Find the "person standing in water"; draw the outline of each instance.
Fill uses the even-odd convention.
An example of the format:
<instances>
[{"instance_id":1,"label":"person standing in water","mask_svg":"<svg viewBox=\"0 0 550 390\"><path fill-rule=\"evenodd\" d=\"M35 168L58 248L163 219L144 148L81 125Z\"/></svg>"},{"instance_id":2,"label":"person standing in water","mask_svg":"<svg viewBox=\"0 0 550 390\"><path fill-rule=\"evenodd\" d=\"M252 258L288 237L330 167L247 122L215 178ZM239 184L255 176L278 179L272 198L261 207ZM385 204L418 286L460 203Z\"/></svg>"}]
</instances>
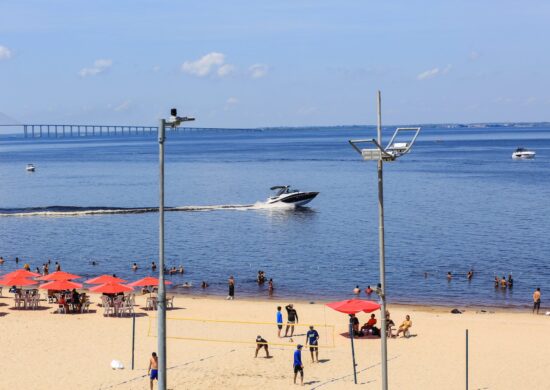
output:
<instances>
[{"instance_id":1,"label":"person standing in water","mask_svg":"<svg viewBox=\"0 0 550 390\"><path fill-rule=\"evenodd\" d=\"M268 282L268 289L269 295L272 295L273 294L274 286L272 278L270 278Z\"/></svg>"},{"instance_id":2,"label":"person standing in water","mask_svg":"<svg viewBox=\"0 0 550 390\"><path fill-rule=\"evenodd\" d=\"M231 275L228 280L228 297L225 299L230 300L234 300L235 290L235 280L233 276Z\"/></svg>"}]
</instances>

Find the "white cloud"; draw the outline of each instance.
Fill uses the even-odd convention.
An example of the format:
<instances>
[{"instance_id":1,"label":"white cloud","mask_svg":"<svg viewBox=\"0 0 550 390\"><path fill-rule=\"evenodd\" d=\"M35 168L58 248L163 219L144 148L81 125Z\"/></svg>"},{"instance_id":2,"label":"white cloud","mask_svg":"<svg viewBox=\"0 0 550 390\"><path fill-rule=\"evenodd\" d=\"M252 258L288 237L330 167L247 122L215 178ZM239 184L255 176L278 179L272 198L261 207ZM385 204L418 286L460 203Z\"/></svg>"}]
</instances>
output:
<instances>
[{"instance_id":1,"label":"white cloud","mask_svg":"<svg viewBox=\"0 0 550 390\"><path fill-rule=\"evenodd\" d=\"M160 65L157 65L153 66L152 70L155 72L157 72L161 70L161 66Z\"/></svg>"},{"instance_id":2,"label":"white cloud","mask_svg":"<svg viewBox=\"0 0 550 390\"><path fill-rule=\"evenodd\" d=\"M0 45L0 61L5 60L9 60L11 57L11 50L9 49L5 46Z\"/></svg>"},{"instance_id":3,"label":"white cloud","mask_svg":"<svg viewBox=\"0 0 550 390\"><path fill-rule=\"evenodd\" d=\"M256 79L257 79L261 78L267 75L268 71L268 66L264 64L254 64L249 67L248 70L251 78Z\"/></svg>"},{"instance_id":4,"label":"white cloud","mask_svg":"<svg viewBox=\"0 0 550 390\"><path fill-rule=\"evenodd\" d=\"M93 76L100 74L108 70L112 65L113 61L110 59L97 59L99 60L95 60L93 66L91 67L84 68L79 71L79 75L82 77Z\"/></svg>"},{"instance_id":5,"label":"white cloud","mask_svg":"<svg viewBox=\"0 0 550 390\"><path fill-rule=\"evenodd\" d=\"M226 102L226 104L231 105L235 105L239 103L239 100L235 97L229 97Z\"/></svg>"},{"instance_id":6,"label":"white cloud","mask_svg":"<svg viewBox=\"0 0 550 390\"><path fill-rule=\"evenodd\" d=\"M235 66L234 66L230 64L225 64L221 66L220 66L217 71L217 75L220 77L224 77L229 75L235 71Z\"/></svg>"},{"instance_id":7,"label":"white cloud","mask_svg":"<svg viewBox=\"0 0 550 390\"><path fill-rule=\"evenodd\" d=\"M130 100L126 100L124 101L115 107L114 108L113 110L116 112L120 112L128 110L130 107L131 109L131 102Z\"/></svg>"},{"instance_id":8,"label":"white cloud","mask_svg":"<svg viewBox=\"0 0 550 390\"><path fill-rule=\"evenodd\" d=\"M431 69L425 71L417 75L417 80L426 80L437 76L441 74L444 75L450 72L452 65L450 64L445 67L445 68L441 69L438 67Z\"/></svg>"},{"instance_id":9,"label":"white cloud","mask_svg":"<svg viewBox=\"0 0 550 390\"><path fill-rule=\"evenodd\" d=\"M183 72L200 77L204 77L209 75L213 69L218 68L218 73L220 69L224 67L225 59L224 54L216 52L212 52L205 55L199 59L195 61L187 61L182 64L181 69Z\"/></svg>"}]
</instances>

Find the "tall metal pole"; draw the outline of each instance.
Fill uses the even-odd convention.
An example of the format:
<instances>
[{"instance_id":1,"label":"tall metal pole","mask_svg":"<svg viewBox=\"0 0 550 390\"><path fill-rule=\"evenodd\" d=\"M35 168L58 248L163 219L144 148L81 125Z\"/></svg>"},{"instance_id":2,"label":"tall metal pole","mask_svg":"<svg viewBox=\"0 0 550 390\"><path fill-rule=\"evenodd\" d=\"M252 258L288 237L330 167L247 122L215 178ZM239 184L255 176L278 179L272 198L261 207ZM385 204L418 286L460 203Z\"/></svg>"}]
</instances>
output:
<instances>
[{"instance_id":1,"label":"tall metal pole","mask_svg":"<svg viewBox=\"0 0 550 390\"><path fill-rule=\"evenodd\" d=\"M165 120L161 118L158 131L159 153L159 267L158 306L158 375L158 390L167 390L167 373L166 369L167 365L166 358L166 301L164 277L164 152L165 130Z\"/></svg>"},{"instance_id":2,"label":"tall metal pole","mask_svg":"<svg viewBox=\"0 0 550 390\"><path fill-rule=\"evenodd\" d=\"M381 289L380 290L382 320L381 325L382 329L381 334L381 356L382 378L382 390L388 390L387 358L387 354L386 299L385 289L386 285L385 280L385 251L384 228L384 213L383 190L383 161L381 155L377 163L378 179L378 197L379 219L379 268ZM377 136L379 145L382 145L381 107L381 94L379 90L377 96L378 107Z\"/></svg>"},{"instance_id":3,"label":"tall metal pole","mask_svg":"<svg viewBox=\"0 0 550 390\"><path fill-rule=\"evenodd\" d=\"M357 384L357 380L356 363L355 359L354 340L354 336L353 325L351 321L350 320L349 327L349 332L351 344L352 355L352 359L354 378L354 383Z\"/></svg>"},{"instance_id":4,"label":"tall metal pole","mask_svg":"<svg viewBox=\"0 0 550 390\"><path fill-rule=\"evenodd\" d=\"M469 333L467 328L466 330L466 390L470 389L469 388Z\"/></svg>"}]
</instances>

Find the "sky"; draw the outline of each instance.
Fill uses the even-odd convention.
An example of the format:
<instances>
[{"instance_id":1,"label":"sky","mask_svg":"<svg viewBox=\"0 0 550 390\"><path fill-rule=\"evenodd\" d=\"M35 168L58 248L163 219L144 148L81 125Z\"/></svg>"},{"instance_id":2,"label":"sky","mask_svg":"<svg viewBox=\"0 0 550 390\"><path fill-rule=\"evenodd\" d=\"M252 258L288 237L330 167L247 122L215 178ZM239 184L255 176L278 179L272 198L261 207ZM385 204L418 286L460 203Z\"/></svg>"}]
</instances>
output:
<instances>
[{"instance_id":1,"label":"sky","mask_svg":"<svg viewBox=\"0 0 550 390\"><path fill-rule=\"evenodd\" d=\"M547 46L550 35L550 1L477 0L313 1L298 0L250 1L79 0L0 0L0 122L71 124L111 124L154 125L175 106L181 115L195 115L197 127L248 127L374 124L376 120L376 90L382 90L384 124L550 121L550 51Z\"/></svg>"}]
</instances>

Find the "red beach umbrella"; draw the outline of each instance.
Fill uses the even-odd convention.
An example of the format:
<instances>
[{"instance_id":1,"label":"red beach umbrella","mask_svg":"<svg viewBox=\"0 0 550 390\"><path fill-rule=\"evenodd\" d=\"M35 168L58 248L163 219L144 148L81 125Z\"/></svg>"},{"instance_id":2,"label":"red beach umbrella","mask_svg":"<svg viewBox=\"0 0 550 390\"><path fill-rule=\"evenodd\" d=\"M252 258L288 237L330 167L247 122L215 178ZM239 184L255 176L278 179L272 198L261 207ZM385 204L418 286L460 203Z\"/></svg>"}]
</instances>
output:
<instances>
[{"instance_id":1,"label":"red beach umbrella","mask_svg":"<svg viewBox=\"0 0 550 390\"><path fill-rule=\"evenodd\" d=\"M91 292L102 293L115 294L123 292L133 291L133 288L119 283L105 283L91 288L90 289Z\"/></svg>"},{"instance_id":2,"label":"red beach umbrella","mask_svg":"<svg viewBox=\"0 0 550 390\"><path fill-rule=\"evenodd\" d=\"M13 276L9 277L4 277L4 278L0 280L0 284L6 286L26 286L31 285L38 284L38 282L27 278L22 276Z\"/></svg>"},{"instance_id":3,"label":"red beach umbrella","mask_svg":"<svg viewBox=\"0 0 550 390\"><path fill-rule=\"evenodd\" d=\"M128 284L128 285L133 287L144 286L158 286L159 284L159 280L158 278L150 277L146 277L144 278L136 281ZM172 284L172 282L168 281L165 280L164 284L167 285Z\"/></svg>"},{"instance_id":4,"label":"red beach umbrella","mask_svg":"<svg viewBox=\"0 0 550 390\"><path fill-rule=\"evenodd\" d=\"M52 273L39 278L38 277L39 280L48 281L60 281L76 279L81 278L81 276L69 273L62 271L57 271Z\"/></svg>"},{"instance_id":5,"label":"red beach umbrella","mask_svg":"<svg viewBox=\"0 0 550 390\"><path fill-rule=\"evenodd\" d=\"M380 305L378 303L371 301L356 299L352 299L336 302L329 303L325 305L337 311L348 314L355 314L362 311L362 312L369 313L380 309Z\"/></svg>"},{"instance_id":6,"label":"red beach umbrella","mask_svg":"<svg viewBox=\"0 0 550 390\"><path fill-rule=\"evenodd\" d=\"M87 280L85 283L90 284L96 284L115 283L124 283L127 281L126 280L112 276L112 275L105 274L98 277Z\"/></svg>"},{"instance_id":7,"label":"red beach umbrella","mask_svg":"<svg viewBox=\"0 0 550 390\"><path fill-rule=\"evenodd\" d=\"M43 289L58 291L69 290L70 290L78 288L82 288L82 284L73 282L68 280L56 280L43 284L38 288Z\"/></svg>"},{"instance_id":8,"label":"red beach umbrella","mask_svg":"<svg viewBox=\"0 0 550 390\"><path fill-rule=\"evenodd\" d=\"M21 276L26 278L33 277L41 276L40 274L28 271L24 269L18 269L18 270L11 272L3 276L2 279L5 279L18 276Z\"/></svg>"}]
</instances>

